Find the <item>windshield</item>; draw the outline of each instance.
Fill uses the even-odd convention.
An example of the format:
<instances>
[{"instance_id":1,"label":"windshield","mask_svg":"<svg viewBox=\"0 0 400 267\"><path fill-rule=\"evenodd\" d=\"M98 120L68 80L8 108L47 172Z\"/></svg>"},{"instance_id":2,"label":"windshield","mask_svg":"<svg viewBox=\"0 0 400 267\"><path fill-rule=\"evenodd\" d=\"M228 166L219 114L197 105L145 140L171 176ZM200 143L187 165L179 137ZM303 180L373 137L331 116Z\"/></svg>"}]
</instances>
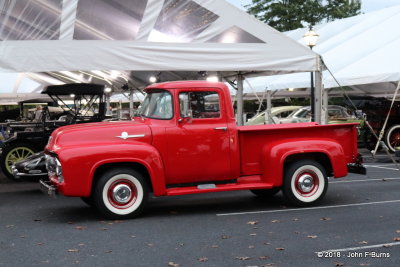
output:
<instances>
[{"instance_id":1,"label":"windshield","mask_svg":"<svg viewBox=\"0 0 400 267\"><path fill-rule=\"evenodd\" d=\"M171 94L167 91L154 91L149 93L148 93L143 102L139 108L136 114L139 116L158 119L171 119L173 115L173 111L172 100Z\"/></svg>"}]
</instances>

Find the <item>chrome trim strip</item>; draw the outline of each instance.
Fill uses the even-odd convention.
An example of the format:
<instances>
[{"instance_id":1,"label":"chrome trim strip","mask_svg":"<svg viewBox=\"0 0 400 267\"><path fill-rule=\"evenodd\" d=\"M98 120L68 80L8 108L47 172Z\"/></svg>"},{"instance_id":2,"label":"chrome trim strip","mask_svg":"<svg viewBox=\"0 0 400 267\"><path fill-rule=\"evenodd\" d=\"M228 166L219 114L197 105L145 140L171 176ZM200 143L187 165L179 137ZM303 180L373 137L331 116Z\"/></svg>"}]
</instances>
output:
<instances>
[{"instance_id":1,"label":"chrome trim strip","mask_svg":"<svg viewBox=\"0 0 400 267\"><path fill-rule=\"evenodd\" d=\"M145 134L130 135L126 132L122 132L120 136L115 136L124 140L125 140L129 138L138 138L145 137Z\"/></svg>"}]
</instances>

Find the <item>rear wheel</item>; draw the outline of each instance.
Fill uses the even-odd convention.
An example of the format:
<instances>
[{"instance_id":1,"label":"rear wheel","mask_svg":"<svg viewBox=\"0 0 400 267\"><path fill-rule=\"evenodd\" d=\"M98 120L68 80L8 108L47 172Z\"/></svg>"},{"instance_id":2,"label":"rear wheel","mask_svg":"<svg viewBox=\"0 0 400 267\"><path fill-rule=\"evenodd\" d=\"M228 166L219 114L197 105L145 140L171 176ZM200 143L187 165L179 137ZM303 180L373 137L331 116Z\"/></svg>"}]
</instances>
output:
<instances>
[{"instance_id":1,"label":"rear wheel","mask_svg":"<svg viewBox=\"0 0 400 267\"><path fill-rule=\"evenodd\" d=\"M32 155L38 151L37 148L27 143L21 142L16 142L8 144L6 146L2 148L2 151L0 159L1 160L0 165L3 172L8 178L15 180L18 180L13 176L12 171L12 165L22 160L23 160Z\"/></svg>"},{"instance_id":2,"label":"rear wheel","mask_svg":"<svg viewBox=\"0 0 400 267\"><path fill-rule=\"evenodd\" d=\"M116 168L106 172L102 175L95 185L93 195L93 200L96 207L102 214L111 219L122 219L134 217L140 214L146 204L149 192L147 184L144 178L140 173L128 168Z\"/></svg>"},{"instance_id":3,"label":"rear wheel","mask_svg":"<svg viewBox=\"0 0 400 267\"><path fill-rule=\"evenodd\" d=\"M284 178L283 194L289 203L298 206L310 206L320 201L327 191L328 183L325 168L320 164L313 160L299 160L289 165L285 173Z\"/></svg>"},{"instance_id":4,"label":"rear wheel","mask_svg":"<svg viewBox=\"0 0 400 267\"><path fill-rule=\"evenodd\" d=\"M391 152L394 152L396 147L400 147L400 125L393 125L388 131L385 137L385 142Z\"/></svg>"}]
</instances>

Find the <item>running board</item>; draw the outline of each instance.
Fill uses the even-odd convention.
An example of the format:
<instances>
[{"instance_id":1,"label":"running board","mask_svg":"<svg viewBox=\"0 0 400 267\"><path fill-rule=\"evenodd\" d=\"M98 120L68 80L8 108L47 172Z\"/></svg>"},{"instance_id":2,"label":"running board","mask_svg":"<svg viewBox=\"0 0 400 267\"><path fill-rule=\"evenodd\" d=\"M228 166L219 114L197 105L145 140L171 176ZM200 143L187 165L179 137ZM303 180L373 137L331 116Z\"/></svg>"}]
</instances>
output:
<instances>
[{"instance_id":1,"label":"running board","mask_svg":"<svg viewBox=\"0 0 400 267\"><path fill-rule=\"evenodd\" d=\"M273 188L273 185L269 183L261 182L259 176L250 176L238 178L236 183L222 184L203 184L196 186L181 187L169 188L166 191L166 195L170 196L192 194L204 193L215 192L228 191L243 190L264 189L268 189Z\"/></svg>"}]
</instances>

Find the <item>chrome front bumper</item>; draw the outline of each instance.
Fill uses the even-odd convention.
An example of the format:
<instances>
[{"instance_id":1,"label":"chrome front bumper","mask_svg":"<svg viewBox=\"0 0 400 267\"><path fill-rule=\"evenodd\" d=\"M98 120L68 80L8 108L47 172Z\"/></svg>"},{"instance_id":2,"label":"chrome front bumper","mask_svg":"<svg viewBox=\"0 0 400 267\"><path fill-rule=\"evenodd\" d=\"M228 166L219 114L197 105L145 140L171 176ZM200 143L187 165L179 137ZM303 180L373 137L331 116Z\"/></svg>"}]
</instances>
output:
<instances>
[{"instance_id":1,"label":"chrome front bumper","mask_svg":"<svg viewBox=\"0 0 400 267\"><path fill-rule=\"evenodd\" d=\"M57 188L48 181L41 180L39 181L40 189L41 191L46 194L52 197L55 197L57 193Z\"/></svg>"},{"instance_id":2,"label":"chrome front bumper","mask_svg":"<svg viewBox=\"0 0 400 267\"><path fill-rule=\"evenodd\" d=\"M37 173L23 173L19 172L15 166L13 165L12 164L11 168L13 176L17 179L21 178L22 177L28 177L43 176L48 174L46 173L41 173L43 172Z\"/></svg>"}]
</instances>

